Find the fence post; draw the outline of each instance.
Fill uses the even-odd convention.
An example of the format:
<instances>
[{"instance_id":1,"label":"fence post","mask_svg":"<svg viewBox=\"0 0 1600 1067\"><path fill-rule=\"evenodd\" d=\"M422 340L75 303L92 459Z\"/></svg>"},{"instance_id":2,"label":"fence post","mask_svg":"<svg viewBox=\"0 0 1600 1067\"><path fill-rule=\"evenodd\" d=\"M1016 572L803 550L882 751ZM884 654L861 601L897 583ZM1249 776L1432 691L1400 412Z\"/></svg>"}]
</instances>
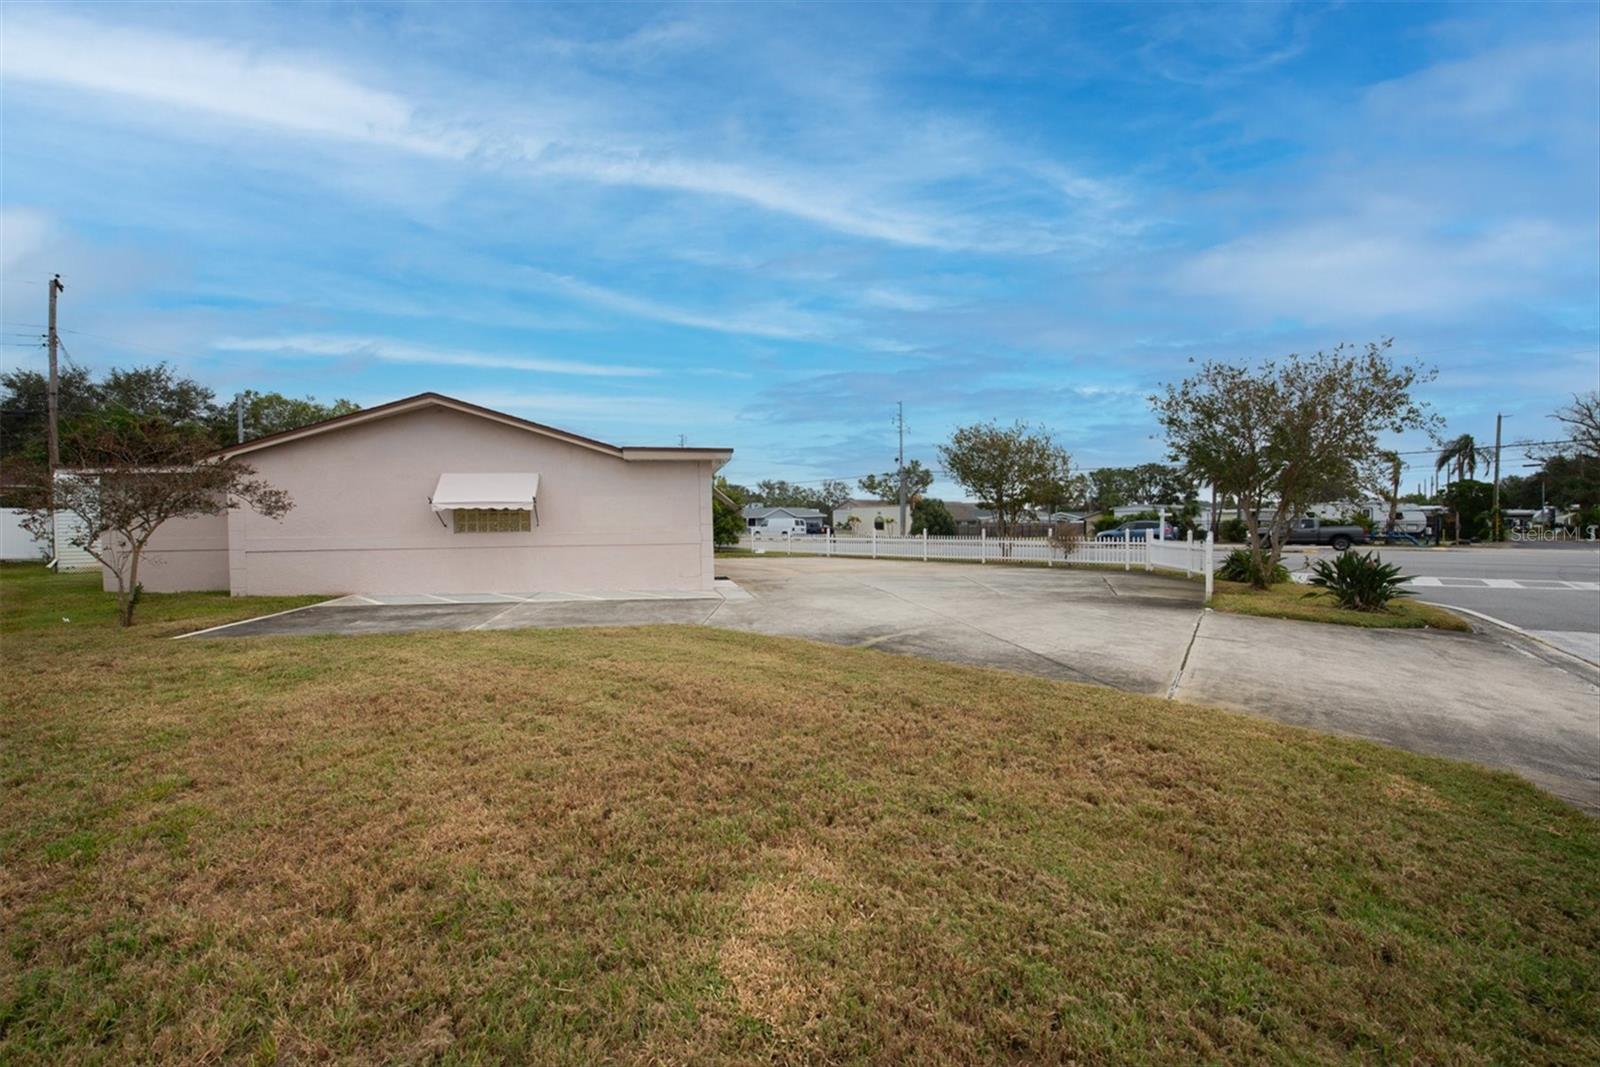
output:
<instances>
[{"instance_id":1,"label":"fence post","mask_svg":"<svg viewBox=\"0 0 1600 1067\"><path fill-rule=\"evenodd\" d=\"M876 526L874 526L872 535L871 558L877 559L878 532Z\"/></svg>"},{"instance_id":2,"label":"fence post","mask_svg":"<svg viewBox=\"0 0 1600 1067\"><path fill-rule=\"evenodd\" d=\"M928 532L926 526L922 532L922 561L926 562L928 559Z\"/></svg>"},{"instance_id":3,"label":"fence post","mask_svg":"<svg viewBox=\"0 0 1600 1067\"><path fill-rule=\"evenodd\" d=\"M827 533L826 548L826 555L831 558L834 550L834 533L831 528Z\"/></svg>"},{"instance_id":4,"label":"fence post","mask_svg":"<svg viewBox=\"0 0 1600 1067\"><path fill-rule=\"evenodd\" d=\"M1205 600L1208 605L1213 595L1214 577L1214 533L1208 529L1205 544Z\"/></svg>"},{"instance_id":5,"label":"fence post","mask_svg":"<svg viewBox=\"0 0 1600 1067\"><path fill-rule=\"evenodd\" d=\"M986 528L980 527L980 563L986 563Z\"/></svg>"},{"instance_id":6,"label":"fence post","mask_svg":"<svg viewBox=\"0 0 1600 1067\"><path fill-rule=\"evenodd\" d=\"M1193 553L1194 547L1193 530L1192 527L1186 532L1185 571L1187 577L1193 574Z\"/></svg>"},{"instance_id":7,"label":"fence post","mask_svg":"<svg viewBox=\"0 0 1600 1067\"><path fill-rule=\"evenodd\" d=\"M1153 554L1151 550L1151 539L1149 535L1144 538L1145 556L1145 568L1146 572L1153 572Z\"/></svg>"},{"instance_id":8,"label":"fence post","mask_svg":"<svg viewBox=\"0 0 1600 1067\"><path fill-rule=\"evenodd\" d=\"M1124 530L1124 536L1120 538L1125 572L1131 569L1131 556L1132 536L1131 531Z\"/></svg>"}]
</instances>

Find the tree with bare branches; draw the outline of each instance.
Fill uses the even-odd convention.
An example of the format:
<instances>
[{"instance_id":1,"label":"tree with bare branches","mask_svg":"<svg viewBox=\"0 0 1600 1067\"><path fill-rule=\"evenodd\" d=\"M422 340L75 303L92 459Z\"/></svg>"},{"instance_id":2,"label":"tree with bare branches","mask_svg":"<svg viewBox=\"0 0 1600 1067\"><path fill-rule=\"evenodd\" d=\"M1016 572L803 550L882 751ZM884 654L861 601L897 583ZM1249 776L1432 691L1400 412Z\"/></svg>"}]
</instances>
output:
<instances>
[{"instance_id":1,"label":"tree with bare branches","mask_svg":"<svg viewBox=\"0 0 1600 1067\"><path fill-rule=\"evenodd\" d=\"M41 540L53 534L56 512L64 512L77 520L69 541L103 564L116 578L119 625L130 626L140 592L139 571L145 549L154 533L169 520L217 514L246 505L268 517L278 518L293 506L288 494L257 477L254 469L240 460L215 453L212 441L200 427L174 424L160 417L117 412L81 421L69 430L70 447L83 466L60 471L52 485L42 471L31 480L37 488L27 503L22 525Z\"/></svg>"},{"instance_id":2,"label":"tree with bare branches","mask_svg":"<svg viewBox=\"0 0 1600 1067\"><path fill-rule=\"evenodd\" d=\"M1556 412L1553 416L1562 423L1570 433L1575 452L1580 455L1600 457L1600 390L1591 390L1584 394L1575 394L1572 403Z\"/></svg>"}]
</instances>

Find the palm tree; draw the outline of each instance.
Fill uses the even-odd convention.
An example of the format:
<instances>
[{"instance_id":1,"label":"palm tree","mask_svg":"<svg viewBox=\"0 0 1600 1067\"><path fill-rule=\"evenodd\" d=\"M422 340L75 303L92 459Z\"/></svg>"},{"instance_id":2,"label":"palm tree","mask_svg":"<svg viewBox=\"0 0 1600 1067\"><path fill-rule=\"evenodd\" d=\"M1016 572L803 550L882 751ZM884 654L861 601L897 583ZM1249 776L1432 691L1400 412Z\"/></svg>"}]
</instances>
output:
<instances>
[{"instance_id":1,"label":"palm tree","mask_svg":"<svg viewBox=\"0 0 1600 1067\"><path fill-rule=\"evenodd\" d=\"M1463 434L1445 444L1438 457L1435 466L1436 473L1453 466L1457 481L1474 478L1481 455L1486 455L1487 449L1480 449L1471 434ZM1458 506L1454 512L1456 540L1461 541L1461 526Z\"/></svg>"},{"instance_id":2,"label":"palm tree","mask_svg":"<svg viewBox=\"0 0 1600 1067\"><path fill-rule=\"evenodd\" d=\"M1387 529L1394 529L1397 521L1398 503L1401 481L1405 466L1403 459L1397 451L1387 451L1381 454L1381 459L1387 466L1390 481L1388 499L1389 508Z\"/></svg>"},{"instance_id":3,"label":"palm tree","mask_svg":"<svg viewBox=\"0 0 1600 1067\"><path fill-rule=\"evenodd\" d=\"M1458 480L1464 477L1470 479L1475 475L1480 456L1483 451L1477 445L1471 434L1463 434L1447 442L1437 458L1435 468L1437 472L1453 465Z\"/></svg>"}]
</instances>

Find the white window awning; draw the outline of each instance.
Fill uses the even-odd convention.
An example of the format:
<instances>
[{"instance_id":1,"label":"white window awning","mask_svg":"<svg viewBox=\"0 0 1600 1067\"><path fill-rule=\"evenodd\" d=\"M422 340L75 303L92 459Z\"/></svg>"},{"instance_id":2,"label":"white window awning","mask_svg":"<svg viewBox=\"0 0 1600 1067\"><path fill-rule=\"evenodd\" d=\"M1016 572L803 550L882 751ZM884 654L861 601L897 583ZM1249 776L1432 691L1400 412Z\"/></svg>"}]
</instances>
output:
<instances>
[{"instance_id":1,"label":"white window awning","mask_svg":"<svg viewBox=\"0 0 1600 1067\"><path fill-rule=\"evenodd\" d=\"M434 512L458 509L516 509L536 511L539 474L528 472L498 472L494 473L442 473L429 501Z\"/></svg>"}]
</instances>

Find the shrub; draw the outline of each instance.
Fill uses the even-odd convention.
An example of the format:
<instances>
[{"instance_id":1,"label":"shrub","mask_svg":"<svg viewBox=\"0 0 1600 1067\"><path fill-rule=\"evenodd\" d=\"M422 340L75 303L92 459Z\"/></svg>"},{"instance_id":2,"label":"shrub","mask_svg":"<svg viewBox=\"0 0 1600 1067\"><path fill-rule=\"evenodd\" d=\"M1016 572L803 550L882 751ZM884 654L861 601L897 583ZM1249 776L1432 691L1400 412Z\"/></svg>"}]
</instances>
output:
<instances>
[{"instance_id":1,"label":"shrub","mask_svg":"<svg viewBox=\"0 0 1600 1067\"><path fill-rule=\"evenodd\" d=\"M1070 558L1078 549L1086 538L1084 523L1061 523L1053 527L1050 536L1050 542L1053 547L1060 550L1064 558Z\"/></svg>"},{"instance_id":2,"label":"shrub","mask_svg":"<svg viewBox=\"0 0 1600 1067\"><path fill-rule=\"evenodd\" d=\"M1255 584L1256 564L1251 552L1246 547L1231 551L1216 571L1216 576L1219 580ZM1279 584L1290 580L1288 570L1281 563L1274 565L1270 579L1266 584Z\"/></svg>"},{"instance_id":3,"label":"shrub","mask_svg":"<svg viewBox=\"0 0 1600 1067\"><path fill-rule=\"evenodd\" d=\"M1355 511L1340 519L1339 523L1345 525L1355 525L1361 528L1369 537L1374 534L1377 527L1377 522L1371 515L1364 511Z\"/></svg>"},{"instance_id":4,"label":"shrub","mask_svg":"<svg viewBox=\"0 0 1600 1067\"><path fill-rule=\"evenodd\" d=\"M1246 543L1248 539L1248 526L1242 518L1229 518L1220 523L1219 529L1220 541L1227 543Z\"/></svg>"},{"instance_id":5,"label":"shrub","mask_svg":"<svg viewBox=\"0 0 1600 1067\"><path fill-rule=\"evenodd\" d=\"M912 508L911 534L916 537L926 531L929 536L952 536L956 534L956 523L944 502L933 498L923 498L916 501Z\"/></svg>"},{"instance_id":6,"label":"shrub","mask_svg":"<svg viewBox=\"0 0 1600 1067\"><path fill-rule=\"evenodd\" d=\"M1405 580L1398 565L1383 563L1379 554L1346 552L1329 559L1319 560L1312 567L1311 585L1319 587L1306 594L1307 597L1327 595L1333 597L1340 607L1350 610L1375 612L1384 610L1390 600L1415 594L1401 585Z\"/></svg>"}]
</instances>

